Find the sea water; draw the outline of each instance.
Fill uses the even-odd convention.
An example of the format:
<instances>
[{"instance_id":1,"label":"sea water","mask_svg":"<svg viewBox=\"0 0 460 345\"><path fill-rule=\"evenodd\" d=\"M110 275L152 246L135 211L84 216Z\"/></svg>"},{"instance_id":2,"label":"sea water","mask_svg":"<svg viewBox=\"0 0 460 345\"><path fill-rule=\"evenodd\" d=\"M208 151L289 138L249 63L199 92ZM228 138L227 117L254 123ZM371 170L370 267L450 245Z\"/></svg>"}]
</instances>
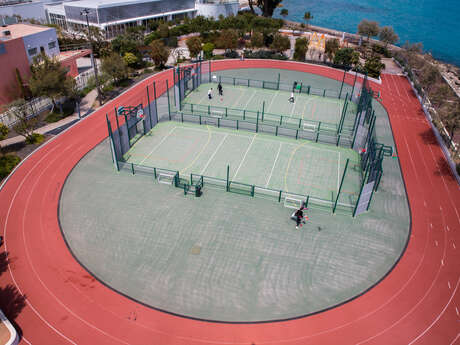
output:
<instances>
[{"instance_id":1,"label":"sea water","mask_svg":"<svg viewBox=\"0 0 460 345\"><path fill-rule=\"evenodd\" d=\"M377 21L380 26L392 26L400 39L398 45L402 45L406 41L422 43L425 51L432 53L435 58L460 66L460 0L284 0L281 5L288 10L289 14L286 19L294 21L303 22L304 13L310 11L313 17L310 24L353 33L357 33L357 26L362 19ZM280 9L276 10L274 17L280 18Z\"/></svg>"}]
</instances>

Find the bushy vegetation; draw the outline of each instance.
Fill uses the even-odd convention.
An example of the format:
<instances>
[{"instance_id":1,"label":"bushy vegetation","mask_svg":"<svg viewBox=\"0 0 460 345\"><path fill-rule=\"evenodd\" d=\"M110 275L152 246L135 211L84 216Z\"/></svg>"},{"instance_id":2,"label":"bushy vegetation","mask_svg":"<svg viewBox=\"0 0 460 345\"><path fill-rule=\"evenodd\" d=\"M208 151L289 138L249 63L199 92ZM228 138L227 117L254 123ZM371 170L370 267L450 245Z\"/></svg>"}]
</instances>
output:
<instances>
[{"instance_id":1,"label":"bushy vegetation","mask_svg":"<svg viewBox=\"0 0 460 345\"><path fill-rule=\"evenodd\" d=\"M9 174L20 161L21 160L17 155L11 154L8 154L0 156L0 179L2 179L9 175Z\"/></svg>"},{"instance_id":2,"label":"bushy vegetation","mask_svg":"<svg viewBox=\"0 0 460 345\"><path fill-rule=\"evenodd\" d=\"M246 50L244 54L245 59L246 58L253 59L269 59L284 60L288 60L288 59L284 54L276 52L276 51L265 50L261 50L254 52L250 50Z\"/></svg>"}]
</instances>

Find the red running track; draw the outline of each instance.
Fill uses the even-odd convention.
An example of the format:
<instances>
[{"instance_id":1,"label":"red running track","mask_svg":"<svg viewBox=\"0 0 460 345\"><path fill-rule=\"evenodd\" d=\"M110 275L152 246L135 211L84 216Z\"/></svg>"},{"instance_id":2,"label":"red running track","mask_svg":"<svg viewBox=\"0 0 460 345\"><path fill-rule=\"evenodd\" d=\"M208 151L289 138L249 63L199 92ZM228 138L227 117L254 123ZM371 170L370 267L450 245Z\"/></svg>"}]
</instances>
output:
<instances>
[{"instance_id":1,"label":"red running track","mask_svg":"<svg viewBox=\"0 0 460 345\"><path fill-rule=\"evenodd\" d=\"M142 83L46 144L22 163L0 191L0 225L5 238L5 248L10 254L11 262L7 272L0 276L0 285L13 284L26 296L26 306L15 321L23 331L22 344L148 344L171 345L248 344L451 344L460 343L459 291L460 277L460 189L447 167L447 163L416 98L407 80L401 76L384 75L382 84L372 84L373 88L380 91L391 122L408 194L412 218L412 231L406 252L391 273L380 283L361 297L334 309L305 318L285 322L242 325L202 322L173 316L147 308L117 294L93 279L71 256L61 235L57 215L59 195L67 176L82 156L107 136L105 113L114 107L140 96L147 82L172 78L169 70ZM325 67L289 62L252 60L248 61L223 61L215 64L219 69L242 68L281 68L314 73L339 80L344 75L339 71ZM346 81L352 83L352 75Z\"/></svg>"}]
</instances>

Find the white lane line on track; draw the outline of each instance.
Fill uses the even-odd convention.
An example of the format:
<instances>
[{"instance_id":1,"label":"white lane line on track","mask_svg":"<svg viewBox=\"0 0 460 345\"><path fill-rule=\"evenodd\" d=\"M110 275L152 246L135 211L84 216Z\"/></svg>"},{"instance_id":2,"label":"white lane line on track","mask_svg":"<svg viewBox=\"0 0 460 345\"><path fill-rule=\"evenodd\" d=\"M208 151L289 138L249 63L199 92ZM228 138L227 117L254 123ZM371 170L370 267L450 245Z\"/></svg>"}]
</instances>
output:
<instances>
[{"instance_id":1,"label":"white lane line on track","mask_svg":"<svg viewBox=\"0 0 460 345\"><path fill-rule=\"evenodd\" d=\"M435 240L435 244L437 248L438 245L438 241Z\"/></svg>"},{"instance_id":2,"label":"white lane line on track","mask_svg":"<svg viewBox=\"0 0 460 345\"><path fill-rule=\"evenodd\" d=\"M455 243L452 243L453 248L456 249Z\"/></svg>"},{"instance_id":3,"label":"white lane line on track","mask_svg":"<svg viewBox=\"0 0 460 345\"><path fill-rule=\"evenodd\" d=\"M38 280L43 286L46 290L60 305L72 315L79 320L91 328L101 333L111 339L123 344L129 345L130 344L122 340L109 334L90 323L76 314L59 299L48 287L42 280L36 270L27 248L26 241L26 235L24 231L25 227L25 221L26 217L23 217L23 241L27 259L32 269ZM31 189L24 208L24 213L27 214L32 193L35 189L42 176L46 171L44 168L38 177L35 182ZM67 150L78 151L79 147L78 145L76 149L75 148L76 145L71 145ZM61 157L58 157L51 162L53 163ZM58 170L60 169L56 169L56 173L52 176L54 177Z\"/></svg>"},{"instance_id":4,"label":"white lane line on track","mask_svg":"<svg viewBox=\"0 0 460 345\"><path fill-rule=\"evenodd\" d=\"M456 313L459 317L459 311L457 307L455 307L456 311Z\"/></svg>"},{"instance_id":5,"label":"white lane line on track","mask_svg":"<svg viewBox=\"0 0 460 345\"><path fill-rule=\"evenodd\" d=\"M451 285L449 280L447 283L449 289L451 289Z\"/></svg>"},{"instance_id":6,"label":"white lane line on track","mask_svg":"<svg viewBox=\"0 0 460 345\"><path fill-rule=\"evenodd\" d=\"M416 304L395 322L380 332L356 344L357 345L374 339L384 333L398 324L415 310L424 300L432 290L440 274L441 268L440 266L434 277L430 286L426 291L422 298L418 300ZM417 170L408 144L407 137L403 137L412 165L415 173ZM412 278L421 266L424 260L426 248L425 244L425 249L422 257L419 262L419 264L411 277ZM426 329L422 334L426 333L432 326L441 316L445 309L438 316L435 322ZM460 278L458 279L457 286L448 303L449 304L453 297L460 281ZM442 222L444 224L446 224L445 215L441 212ZM446 246L444 246L442 261L446 256ZM447 235L448 234L444 233L444 240L447 241ZM426 163L424 158L421 159L426 168ZM431 177L430 176L429 181L433 185ZM419 144L417 146L419 153L420 151ZM414 341L418 339L422 335L419 335Z\"/></svg>"},{"instance_id":7,"label":"white lane line on track","mask_svg":"<svg viewBox=\"0 0 460 345\"><path fill-rule=\"evenodd\" d=\"M416 338L411 341L408 345L410 345L417 341L420 338L437 322L444 313L447 308L450 304L456 292L459 285L460 279L460 277L457 281L457 283L455 289L451 295L451 296L447 304L446 304L441 312L437 317L431 324L428 328L427 328Z\"/></svg>"},{"instance_id":8,"label":"white lane line on track","mask_svg":"<svg viewBox=\"0 0 460 345\"><path fill-rule=\"evenodd\" d=\"M51 153L55 150L61 146L58 144L48 152L37 162L34 165L28 172L21 182L19 186L16 190L11 200L5 220L4 229L4 238L5 252L7 252L7 227L12 206L19 192L29 176L34 170L41 162L43 160ZM27 298L25 301L36 315L51 329L56 333L69 342L69 343L77 345L77 344L67 337L57 329L53 326L45 319L41 315L35 308ZM12 280L21 295L24 296L24 294L17 283L12 272L10 264L8 262L8 269Z\"/></svg>"}]
</instances>

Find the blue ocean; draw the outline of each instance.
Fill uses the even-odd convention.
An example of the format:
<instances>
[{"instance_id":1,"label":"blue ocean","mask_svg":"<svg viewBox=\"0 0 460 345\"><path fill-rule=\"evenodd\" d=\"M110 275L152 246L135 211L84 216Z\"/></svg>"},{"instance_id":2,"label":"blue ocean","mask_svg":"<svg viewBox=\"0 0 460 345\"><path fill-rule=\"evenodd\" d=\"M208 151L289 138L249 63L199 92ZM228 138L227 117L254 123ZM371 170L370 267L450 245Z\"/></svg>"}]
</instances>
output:
<instances>
[{"instance_id":1,"label":"blue ocean","mask_svg":"<svg viewBox=\"0 0 460 345\"><path fill-rule=\"evenodd\" d=\"M460 66L460 0L332 0L284 0L281 5L288 10L289 14L286 19L302 22L305 11L310 11L314 18L310 24L352 33L356 33L359 22L363 19L373 20L378 22L380 26L392 26L400 39L398 45L402 45L406 41L422 43L425 51L430 52L437 59ZM274 16L280 18L279 13L280 9L277 9Z\"/></svg>"}]
</instances>

